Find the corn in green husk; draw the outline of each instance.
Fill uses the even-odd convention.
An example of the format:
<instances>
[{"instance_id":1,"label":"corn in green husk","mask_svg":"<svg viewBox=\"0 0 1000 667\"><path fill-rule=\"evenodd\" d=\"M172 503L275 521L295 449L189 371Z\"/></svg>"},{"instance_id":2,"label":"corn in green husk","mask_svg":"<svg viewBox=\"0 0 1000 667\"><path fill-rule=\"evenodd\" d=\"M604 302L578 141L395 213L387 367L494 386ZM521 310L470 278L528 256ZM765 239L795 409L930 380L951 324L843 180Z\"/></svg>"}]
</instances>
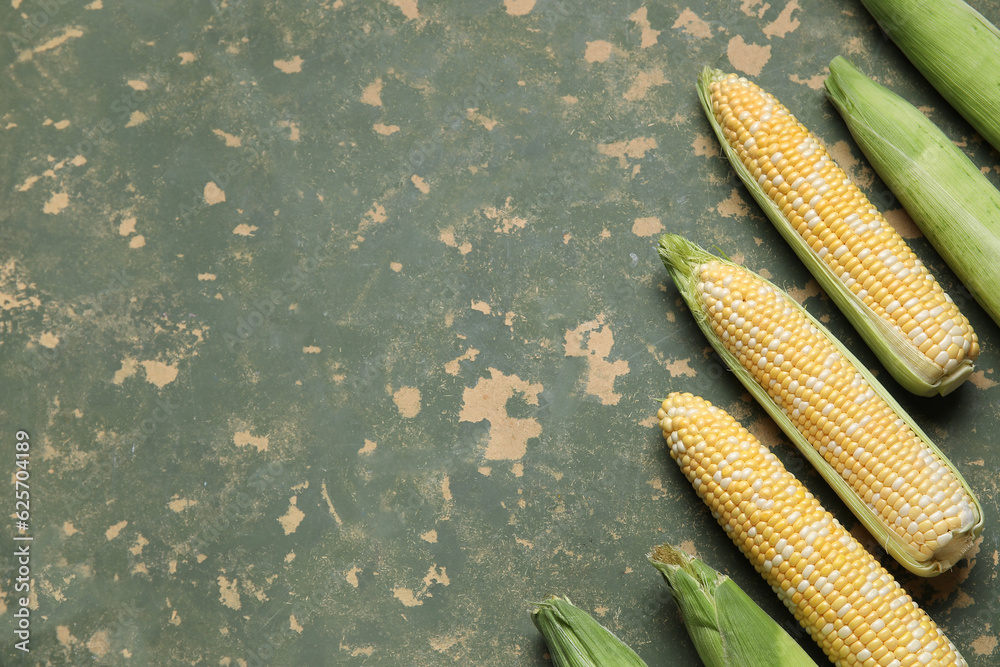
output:
<instances>
[{"instance_id":1,"label":"corn in green husk","mask_svg":"<svg viewBox=\"0 0 1000 667\"><path fill-rule=\"evenodd\" d=\"M864 5L886 33L945 99L994 147L1000 149L1000 31L977 11L961 0L861 0Z\"/></svg>"},{"instance_id":2,"label":"corn in green husk","mask_svg":"<svg viewBox=\"0 0 1000 667\"><path fill-rule=\"evenodd\" d=\"M734 581L695 558L672 546L665 544L654 548L649 557L650 562L663 576L679 608L686 627L706 667L817 667L815 663L798 643L773 619L756 604Z\"/></svg>"},{"instance_id":3,"label":"corn in green husk","mask_svg":"<svg viewBox=\"0 0 1000 667\"><path fill-rule=\"evenodd\" d=\"M574 605L565 597L552 596L544 601L533 604L531 616L533 622L545 639L555 667L646 667L646 663L629 647L585 612Z\"/></svg>"},{"instance_id":4,"label":"corn in green husk","mask_svg":"<svg viewBox=\"0 0 1000 667\"><path fill-rule=\"evenodd\" d=\"M916 224L991 317L1000 325L1000 270L997 263L1000 256L1000 193L967 156L926 116L902 98L865 76L846 59L837 56L829 65L831 73L825 83L828 97L841 114L858 144L878 174L899 200Z\"/></svg>"}]
</instances>

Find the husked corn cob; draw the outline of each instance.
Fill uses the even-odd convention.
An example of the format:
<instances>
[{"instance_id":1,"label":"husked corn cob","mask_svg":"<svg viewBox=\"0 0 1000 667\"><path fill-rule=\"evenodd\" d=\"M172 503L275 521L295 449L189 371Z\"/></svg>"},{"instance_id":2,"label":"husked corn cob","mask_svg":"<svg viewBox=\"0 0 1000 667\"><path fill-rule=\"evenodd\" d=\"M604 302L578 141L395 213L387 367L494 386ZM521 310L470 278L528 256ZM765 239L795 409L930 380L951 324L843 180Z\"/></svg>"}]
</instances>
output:
<instances>
[{"instance_id":1,"label":"husked corn cob","mask_svg":"<svg viewBox=\"0 0 1000 667\"><path fill-rule=\"evenodd\" d=\"M731 416L702 398L674 392L664 400L657 414L670 454L724 529L831 660L840 666L887 667L953 667L967 664L953 644L895 580L781 463Z\"/></svg>"},{"instance_id":2,"label":"husked corn cob","mask_svg":"<svg viewBox=\"0 0 1000 667\"><path fill-rule=\"evenodd\" d=\"M922 395L947 394L968 378L979 352L978 340L968 321L908 245L828 154L823 145L775 98L747 79L706 68L698 82L703 106L734 168L773 223L894 377L909 391Z\"/></svg>"},{"instance_id":3,"label":"husked corn cob","mask_svg":"<svg viewBox=\"0 0 1000 667\"><path fill-rule=\"evenodd\" d=\"M996 264L1000 253L1000 193L972 161L924 114L905 100L863 74L846 59L838 55L829 65L830 75L825 82L827 96L841 114L855 139L880 177L898 198L916 224L995 322L1000 325L1000 267Z\"/></svg>"},{"instance_id":4,"label":"husked corn cob","mask_svg":"<svg viewBox=\"0 0 1000 667\"><path fill-rule=\"evenodd\" d=\"M660 255L706 337L739 378L860 519L895 558L914 573L931 577L951 567L969 548L983 527L982 509L958 471L860 362L816 320L779 288L746 269L716 257L680 237L667 234L660 239Z\"/></svg>"}]
</instances>

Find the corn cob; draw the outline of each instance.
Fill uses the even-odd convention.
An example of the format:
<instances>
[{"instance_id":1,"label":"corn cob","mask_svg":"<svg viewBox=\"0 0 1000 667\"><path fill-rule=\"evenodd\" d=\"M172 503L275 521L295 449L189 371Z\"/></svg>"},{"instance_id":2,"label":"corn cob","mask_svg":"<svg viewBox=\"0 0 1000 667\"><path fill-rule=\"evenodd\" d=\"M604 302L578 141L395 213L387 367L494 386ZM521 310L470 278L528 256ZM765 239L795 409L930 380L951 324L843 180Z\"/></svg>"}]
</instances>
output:
<instances>
[{"instance_id":1,"label":"corn cob","mask_svg":"<svg viewBox=\"0 0 1000 667\"><path fill-rule=\"evenodd\" d=\"M744 78L706 68L697 83L703 107L732 165L772 222L897 381L910 392L926 396L950 393L969 376L979 352L978 340L968 321L899 234L887 222L834 161L816 138L775 98Z\"/></svg>"},{"instance_id":2,"label":"corn cob","mask_svg":"<svg viewBox=\"0 0 1000 667\"><path fill-rule=\"evenodd\" d=\"M621 667L647 667L645 662L628 646L584 611L573 605L567 597L552 596L542 602L534 603L531 615L533 623L546 640L555 667L603 667L609 665Z\"/></svg>"},{"instance_id":3,"label":"corn cob","mask_svg":"<svg viewBox=\"0 0 1000 667\"><path fill-rule=\"evenodd\" d=\"M1000 193L963 152L921 112L903 99L864 75L845 59L837 56L829 65L831 73L825 83L828 97L843 117L855 139L881 178L897 197L917 225L995 322L1000 323L1000 272L997 268L997 259L1000 255Z\"/></svg>"},{"instance_id":4,"label":"corn cob","mask_svg":"<svg viewBox=\"0 0 1000 667\"><path fill-rule=\"evenodd\" d=\"M795 640L730 578L716 571L703 562L666 543L654 548L648 559L663 576L679 609L689 634L705 667L817 667L815 663Z\"/></svg>"},{"instance_id":5,"label":"corn cob","mask_svg":"<svg viewBox=\"0 0 1000 667\"><path fill-rule=\"evenodd\" d=\"M958 471L881 385L845 347L781 289L748 270L711 255L681 237L665 234L660 240L660 254L680 292L710 343L743 383L861 521L896 560L916 574L933 577L949 568L968 550L983 528L982 508Z\"/></svg>"},{"instance_id":6,"label":"corn cob","mask_svg":"<svg viewBox=\"0 0 1000 667\"><path fill-rule=\"evenodd\" d=\"M671 456L731 538L832 661L841 666L954 667L968 664L929 616L919 608L898 583L759 441L724 411L691 394L672 393L656 413Z\"/></svg>"},{"instance_id":7,"label":"corn cob","mask_svg":"<svg viewBox=\"0 0 1000 667\"><path fill-rule=\"evenodd\" d=\"M861 0L885 32L940 94L995 148L1000 149L1000 30L963 0Z\"/></svg>"}]
</instances>

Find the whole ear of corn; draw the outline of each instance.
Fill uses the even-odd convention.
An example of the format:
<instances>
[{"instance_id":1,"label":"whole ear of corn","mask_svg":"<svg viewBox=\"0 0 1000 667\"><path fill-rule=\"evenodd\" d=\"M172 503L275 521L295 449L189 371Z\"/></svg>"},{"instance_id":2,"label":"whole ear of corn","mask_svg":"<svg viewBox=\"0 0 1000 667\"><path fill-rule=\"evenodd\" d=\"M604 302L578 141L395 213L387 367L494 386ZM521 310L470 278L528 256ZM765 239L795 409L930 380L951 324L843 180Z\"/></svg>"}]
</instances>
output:
<instances>
[{"instance_id":1,"label":"whole ear of corn","mask_svg":"<svg viewBox=\"0 0 1000 667\"><path fill-rule=\"evenodd\" d=\"M910 392L926 396L950 393L970 375L979 352L978 340L968 321L897 232L887 222L834 161L816 138L775 98L744 78L706 68L698 80L698 91L706 113L732 166L774 225L897 381Z\"/></svg>"},{"instance_id":2,"label":"whole ear of corn","mask_svg":"<svg viewBox=\"0 0 1000 667\"><path fill-rule=\"evenodd\" d=\"M984 526L981 506L959 472L884 388L844 346L781 289L748 270L710 254L679 236L666 234L660 239L659 252L677 287L709 342L738 378L860 520L895 559L917 575L934 576L950 568L970 548Z\"/></svg>"},{"instance_id":3,"label":"whole ear of corn","mask_svg":"<svg viewBox=\"0 0 1000 667\"><path fill-rule=\"evenodd\" d=\"M861 0L885 32L940 94L995 148L1000 149L1000 31L977 11L961 0Z\"/></svg>"},{"instance_id":4,"label":"whole ear of corn","mask_svg":"<svg viewBox=\"0 0 1000 667\"><path fill-rule=\"evenodd\" d=\"M705 667L817 667L815 663L795 640L773 619L765 612L732 580L701 561L668 544L656 546L648 557L651 563L664 577Z\"/></svg>"},{"instance_id":5,"label":"whole ear of corn","mask_svg":"<svg viewBox=\"0 0 1000 667\"><path fill-rule=\"evenodd\" d=\"M966 662L940 629L887 572L783 465L779 460L726 412L693 395L673 393L663 401L657 416L671 455L720 524L832 661L839 665L914 667L918 665L940 667L966 666Z\"/></svg>"},{"instance_id":6,"label":"whole ear of corn","mask_svg":"<svg viewBox=\"0 0 1000 667\"><path fill-rule=\"evenodd\" d=\"M878 174L900 201L913 220L995 322L1000 323L1000 271L997 263L1000 256L1000 193L963 152L917 108L863 74L842 56L830 62L830 75L825 82L828 97L844 119L856 141Z\"/></svg>"},{"instance_id":7,"label":"whole ear of corn","mask_svg":"<svg viewBox=\"0 0 1000 667\"><path fill-rule=\"evenodd\" d=\"M534 603L531 615L534 624L546 640L555 667L603 667L611 665L626 667L646 667L646 663L629 647L585 612L574 605L565 597L552 596L542 602Z\"/></svg>"}]
</instances>

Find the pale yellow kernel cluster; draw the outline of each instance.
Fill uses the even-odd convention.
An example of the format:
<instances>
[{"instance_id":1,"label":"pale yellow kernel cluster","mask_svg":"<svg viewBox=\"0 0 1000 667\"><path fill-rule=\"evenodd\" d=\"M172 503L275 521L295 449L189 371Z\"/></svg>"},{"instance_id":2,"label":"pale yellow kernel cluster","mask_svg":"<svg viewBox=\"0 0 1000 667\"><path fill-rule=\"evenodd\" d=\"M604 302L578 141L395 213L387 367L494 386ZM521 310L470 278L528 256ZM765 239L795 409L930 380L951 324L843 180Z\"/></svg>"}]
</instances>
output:
<instances>
[{"instance_id":1,"label":"pale yellow kernel cluster","mask_svg":"<svg viewBox=\"0 0 1000 667\"><path fill-rule=\"evenodd\" d=\"M745 269L728 263L713 261L695 267L696 289L706 315L717 336L822 456L881 519L887 527L915 549L917 561L927 561L950 543L954 535L971 529L979 518L974 502L948 464L933 451L873 388L850 360L844 357L829 337L818 330L788 296Z\"/></svg>"},{"instance_id":2,"label":"pale yellow kernel cluster","mask_svg":"<svg viewBox=\"0 0 1000 667\"><path fill-rule=\"evenodd\" d=\"M667 397L657 414L670 454L725 530L832 661L844 667L955 667L967 664L954 646L893 578L764 446L726 412L691 394L674 393Z\"/></svg>"},{"instance_id":3,"label":"pale yellow kernel cluster","mask_svg":"<svg viewBox=\"0 0 1000 667\"><path fill-rule=\"evenodd\" d=\"M810 132L770 94L736 74L718 75L711 82L711 97L714 114L728 142L765 193L775 203L791 226L836 276L876 314L903 333L907 340L945 373L953 371L963 359L975 360L979 352L978 340L968 321L894 228L889 225Z\"/></svg>"}]
</instances>

